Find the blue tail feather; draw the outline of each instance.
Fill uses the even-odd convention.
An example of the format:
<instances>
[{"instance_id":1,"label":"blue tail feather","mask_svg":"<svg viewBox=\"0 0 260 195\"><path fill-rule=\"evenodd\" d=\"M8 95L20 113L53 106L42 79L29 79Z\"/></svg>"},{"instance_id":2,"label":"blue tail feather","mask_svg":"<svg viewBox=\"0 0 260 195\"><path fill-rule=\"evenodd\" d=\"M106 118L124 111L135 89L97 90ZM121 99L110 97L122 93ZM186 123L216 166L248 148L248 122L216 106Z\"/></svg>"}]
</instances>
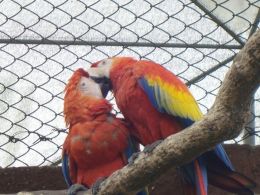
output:
<instances>
[{"instance_id":1,"label":"blue tail feather","mask_svg":"<svg viewBox=\"0 0 260 195\"><path fill-rule=\"evenodd\" d=\"M218 144L214 149L214 151L218 158L224 162L224 163L230 170L234 170L234 168L231 162L224 149L222 145L220 144Z\"/></svg>"},{"instance_id":2,"label":"blue tail feather","mask_svg":"<svg viewBox=\"0 0 260 195\"><path fill-rule=\"evenodd\" d=\"M200 195L207 195L208 182L207 171L204 160L205 159L199 158L198 157L197 162L199 167L200 173L198 173L197 174L197 170L195 175L197 190L197 194ZM198 174L199 174L201 173L202 178L202 180L201 182L199 177ZM200 186L200 182L202 183L204 189L203 190Z\"/></svg>"},{"instance_id":3,"label":"blue tail feather","mask_svg":"<svg viewBox=\"0 0 260 195\"><path fill-rule=\"evenodd\" d=\"M143 189L143 190L138 192L136 195L149 195L148 188L147 188Z\"/></svg>"},{"instance_id":4,"label":"blue tail feather","mask_svg":"<svg viewBox=\"0 0 260 195\"><path fill-rule=\"evenodd\" d=\"M206 166L204 161L203 157L199 157L199 158L186 165L184 165L181 169L184 174L185 179L191 184L195 187L198 195L206 195L207 193L207 189L208 183ZM195 161L197 161L202 179L203 180L199 181L199 176L196 170L195 163ZM200 188L200 181L204 187L205 191L204 190Z\"/></svg>"},{"instance_id":5,"label":"blue tail feather","mask_svg":"<svg viewBox=\"0 0 260 195\"><path fill-rule=\"evenodd\" d=\"M204 166L202 166L202 168L204 167L207 173L208 179L207 177L208 183L209 183L215 186L230 192L233 193L238 193L250 195L254 193L250 190L255 187L255 182L243 175L234 171L234 168L225 151L222 145L218 144L213 150L206 152L199 157L198 159L200 163L204 163Z\"/></svg>"}]
</instances>

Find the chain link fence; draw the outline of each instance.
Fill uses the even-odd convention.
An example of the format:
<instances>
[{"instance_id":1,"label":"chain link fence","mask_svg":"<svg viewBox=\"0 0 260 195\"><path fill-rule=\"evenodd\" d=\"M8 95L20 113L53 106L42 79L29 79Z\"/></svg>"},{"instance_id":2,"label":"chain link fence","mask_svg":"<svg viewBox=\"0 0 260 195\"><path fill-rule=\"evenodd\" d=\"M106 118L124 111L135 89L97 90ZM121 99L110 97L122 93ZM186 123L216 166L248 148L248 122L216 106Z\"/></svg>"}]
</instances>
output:
<instances>
[{"instance_id":1,"label":"chain link fence","mask_svg":"<svg viewBox=\"0 0 260 195\"><path fill-rule=\"evenodd\" d=\"M0 0L0 125L0 166L4 167L17 166L30 166L51 165L60 159L62 144L66 136L66 129L63 118L63 90L68 79L74 70L80 67L88 68L90 63L110 56L124 55L156 61L182 78L187 84L197 100L203 112L206 113L213 103L223 79L231 64L234 57L244 45L249 36L259 28L260 13L260 0L153 0L149 1L131 0L114 1L110 0L90 0L86 1L66 0ZM243 134L231 142L260 144L260 89L252 99L252 117Z\"/></svg>"}]
</instances>

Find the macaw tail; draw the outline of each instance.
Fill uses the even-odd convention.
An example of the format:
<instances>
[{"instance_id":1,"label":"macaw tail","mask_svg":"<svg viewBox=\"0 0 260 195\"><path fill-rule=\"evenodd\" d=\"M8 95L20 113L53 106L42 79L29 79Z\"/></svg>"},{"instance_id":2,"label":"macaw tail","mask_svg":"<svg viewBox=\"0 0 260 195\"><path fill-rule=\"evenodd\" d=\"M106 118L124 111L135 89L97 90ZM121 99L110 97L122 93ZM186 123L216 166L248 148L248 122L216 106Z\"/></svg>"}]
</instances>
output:
<instances>
[{"instance_id":1,"label":"macaw tail","mask_svg":"<svg viewBox=\"0 0 260 195\"><path fill-rule=\"evenodd\" d=\"M141 191L140 191L135 195L149 195L148 188L147 186L146 188L145 188Z\"/></svg>"},{"instance_id":2,"label":"macaw tail","mask_svg":"<svg viewBox=\"0 0 260 195\"><path fill-rule=\"evenodd\" d=\"M184 165L181 169L184 174L186 180L193 188L193 194L191 188L186 189L193 195L196 191L196 195L207 195L207 189L208 183L215 186L232 193L235 193L241 195L255 195L251 189L255 187L256 183L252 180L245 176L235 171L222 145L218 144L214 149L203 154L191 163Z\"/></svg>"},{"instance_id":3,"label":"macaw tail","mask_svg":"<svg viewBox=\"0 0 260 195\"><path fill-rule=\"evenodd\" d=\"M222 149L222 148L218 146L215 148L215 152L209 152L205 153L204 158L205 159L207 163L207 167L208 179L209 184L213 185L227 191L241 195L252 195L254 194L252 190L251 189L255 187L256 183L247 177L235 171L234 170L233 166L228 165L227 167L228 163L222 163L225 162L223 155L219 155L219 151L223 150Z\"/></svg>"},{"instance_id":4,"label":"macaw tail","mask_svg":"<svg viewBox=\"0 0 260 195\"><path fill-rule=\"evenodd\" d=\"M225 171L208 170L208 176L209 184L213 185L227 191L241 195L254 195L253 191L249 189L256 187L255 186L255 183L251 180L245 176L239 173L233 171L227 172L229 171L223 172Z\"/></svg>"},{"instance_id":5,"label":"macaw tail","mask_svg":"<svg viewBox=\"0 0 260 195\"><path fill-rule=\"evenodd\" d=\"M201 160L197 159L199 160L196 159L194 162L195 173L196 183L197 191L198 195L207 195L207 187L208 181L207 176L207 172L206 168L204 164Z\"/></svg>"},{"instance_id":6,"label":"macaw tail","mask_svg":"<svg viewBox=\"0 0 260 195\"><path fill-rule=\"evenodd\" d=\"M181 191L182 193L180 194L187 195L196 195L196 190L194 186L194 185L189 182L184 178L182 178L181 183L182 181L181 187L182 187ZM182 174L181 178L183 176Z\"/></svg>"},{"instance_id":7,"label":"macaw tail","mask_svg":"<svg viewBox=\"0 0 260 195\"><path fill-rule=\"evenodd\" d=\"M182 170L184 174L184 178L185 178L187 182L186 186L184 190L184 194L187 195L185 194L207 195L207 188L208 184L207 173L206 167L202 159L202 158L199 157L199 158L188 164L183 166L182 169Z\"/></svg>"},{"instance_id":8,"label":"macaw tail","mask_svg":"<svg viewBox=\"0 0 260 195\"><path fill-rule=\"evenodd\" d=\"M222 162L221 164L217 158L216 159L212 159L208 162L209 164L208 169L207 167L208 173L208 180L209 184L210 184L223 189L232 193L234 193L242 195L253 195L254 193L250 189L254 188L256 186L255 182L250 179L247 177L224 166Z\"/></svg>"}]
</instances>

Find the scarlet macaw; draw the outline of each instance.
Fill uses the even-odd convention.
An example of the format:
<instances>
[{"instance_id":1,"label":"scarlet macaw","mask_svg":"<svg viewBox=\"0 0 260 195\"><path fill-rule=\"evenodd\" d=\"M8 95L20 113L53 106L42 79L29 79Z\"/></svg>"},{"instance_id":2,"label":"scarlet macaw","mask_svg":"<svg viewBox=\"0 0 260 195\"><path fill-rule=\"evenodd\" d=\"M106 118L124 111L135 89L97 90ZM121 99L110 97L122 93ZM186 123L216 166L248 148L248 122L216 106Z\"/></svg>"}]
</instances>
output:
<instances>
[{"instance_id":1,"label":"scarlet macaw","mask_svg":"<svg viewBox=\"0 0 260 195\"><path fill-rule=\"evenodd\" d=\"M65 122L69 128L69 132L64 143L63 148L62 171L68 186L72 186L69 190L69 194L74 194L78 191L85 190L84 186L88 188L92 186L98 179L110 176L110 174L126 165L128 159L132 153L138 151L138 145L133 142L132 141L129 136L129 131L126 123L111 113L112 106L107 100L103 98L102 92L107 94L106 88L100 88L99 84L95 83L83 69L78 69L71 77L65 89L64 108ZM145 195L146 191L145 190L138 193L138 195ZM83 184L81 185L71 185L73 184Z\"/></svg>"},{"instance_id":2,"label":"scarlet macaw","mask_svg":"<svg viewBox=\"0 0 260 195\"><path fill-rule=\"evenodd\" d=\"M88 71L91 77L98 82L102 83L102 79L110 79L111 84L111 88L113 92L118 106L127 121L128 121L135 127L131 132L141 144L146 145L151 144L156 141L165 138L170 135L178 132L194 123L202 118L202 114L194 98L184 83L176 76L171 72L167 70L163 67L151 61L140 60L136 60L130 57L113 57L94 63ZM234 193L253 194L251 190L255 185L253 181L235 171L230 161L221 144L219 144L211 151L205 153L187 165L182 166L181 170L187 182L193 186L193 194L197 192L197 195L206 195L208 183Z\"/></svg>"}]
</instances>

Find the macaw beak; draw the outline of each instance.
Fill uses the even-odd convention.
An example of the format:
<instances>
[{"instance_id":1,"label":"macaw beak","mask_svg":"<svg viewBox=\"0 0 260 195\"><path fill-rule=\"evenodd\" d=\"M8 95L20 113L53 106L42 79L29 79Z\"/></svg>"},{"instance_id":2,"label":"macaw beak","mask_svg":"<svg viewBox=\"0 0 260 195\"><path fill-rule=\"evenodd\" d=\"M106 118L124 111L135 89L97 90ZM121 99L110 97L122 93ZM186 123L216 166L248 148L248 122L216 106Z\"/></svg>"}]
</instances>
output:
<instances>
[{"instance_id":1,"label":"macaw beak","mask_svg":"<svg viewBox=\"0 0 260 195\"><path fill-rule=\"evenodd\" d=\"M103 78L92 76L90 76L90 78L100 85L101 91L104 98L107 96L108 92L112 89L112 85L110 79L106 77L101 77Z\"/></svg>"}]
</instances>

